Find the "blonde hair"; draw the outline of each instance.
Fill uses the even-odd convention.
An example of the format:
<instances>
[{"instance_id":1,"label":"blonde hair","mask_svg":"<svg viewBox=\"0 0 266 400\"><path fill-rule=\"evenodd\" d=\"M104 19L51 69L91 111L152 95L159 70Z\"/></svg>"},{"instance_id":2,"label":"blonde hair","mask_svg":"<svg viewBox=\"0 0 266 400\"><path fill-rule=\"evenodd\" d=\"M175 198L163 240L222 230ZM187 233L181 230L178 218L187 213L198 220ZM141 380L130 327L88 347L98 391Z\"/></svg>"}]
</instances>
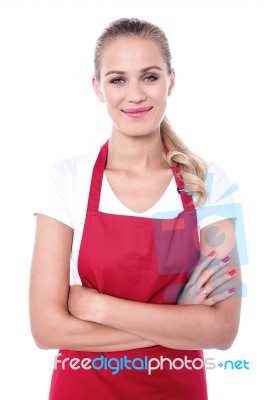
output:
<instances>
[{"instance_id":1,"label":"blonde hair","mask_svg":"<svg viewBox=\"0 0 266 400\"><path fill-rule=\"evenodd\" d=\"M207 164L190 150L176 134L165 116L161 123L160 130L162 142L164 143L168 150L166 158L170 166L180 164L180 174L186 190L196 195L195 205L200 205L206 198L205 176L207 169ZM101 57L104 50L109 43L116 39L124 37L136 37L151 40L159 46L163 58L166 62L169 74L172 72L171 59L171 54L168 40L164 32L160 28L153 24L146 21L134 18L123 18L112 22L103 32L96 42L94 57L95 78L100 82L101 61Z\"/></svg>"}]
</instances>

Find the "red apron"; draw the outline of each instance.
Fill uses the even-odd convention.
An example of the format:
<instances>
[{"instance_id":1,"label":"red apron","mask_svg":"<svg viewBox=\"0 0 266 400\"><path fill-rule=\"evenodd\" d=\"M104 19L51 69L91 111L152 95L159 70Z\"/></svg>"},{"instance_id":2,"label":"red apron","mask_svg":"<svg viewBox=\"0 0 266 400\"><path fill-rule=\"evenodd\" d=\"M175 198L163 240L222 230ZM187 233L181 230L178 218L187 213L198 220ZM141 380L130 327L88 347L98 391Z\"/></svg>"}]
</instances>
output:
<instances>
[{"instance_id":1,"label":"red apron","mask_svg":"<svg viewBox=\"0 0 266 400\"><path fill-rule=\"evenodd\" d=\"M160 219L109 214L98 211L103 176L108 154L108 140L100 151L93 170L84 229L79 253L78 268L83 285L94 288L103 293L123 299L158 304L174 304L181 289L187 281L191 270L197 263L199 256L199 249L196 212L191 197L183 189L183 184L178 177L179 167L172 168L177 184L177 189L181 196L184 209L177 217L172 219L160 218ZM59 364L53 374L49 400L94 400L98 399L115 400L144 400L148 399L159 400L171 399L192 400L207 400L206 378L202 350L189 351L172 349L157 345L149 348L111 352L89 352L66 350L60 350L60 360L66 358L83 360L85 368L72 369L67 361L63 367ZM93 361L90 369L86 369L86 361L89 357ZM157 368L149 372L149 363Z\"/></svg>"}]
</instances>

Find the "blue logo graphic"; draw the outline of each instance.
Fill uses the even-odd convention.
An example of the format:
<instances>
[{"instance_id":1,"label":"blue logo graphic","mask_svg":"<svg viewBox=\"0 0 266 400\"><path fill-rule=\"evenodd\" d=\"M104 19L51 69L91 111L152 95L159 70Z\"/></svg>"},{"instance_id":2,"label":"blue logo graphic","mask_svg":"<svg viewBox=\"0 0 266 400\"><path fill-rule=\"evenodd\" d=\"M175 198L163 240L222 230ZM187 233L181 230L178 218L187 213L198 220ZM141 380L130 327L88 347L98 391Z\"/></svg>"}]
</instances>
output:
<instances>
[{"instance_id":1,"label":"blue logo graphic","mask_svg":"<svg viewBox=\"0 0 266 400\"><path fill-rule=\"evenodd\" d=\"M215 194L213 189L214 181L214 173L207 173L205 182L207 190L207 199L204 206L196 208L198 226L203 220L209 220L212 225L214 221L225 220L234 220L234 225L230 224L229 228L233 229L233 233L236 239L234 243L230 244L231 248L229 249L233 255L237 245L237 251L240 265L244 265L248 264L248 258L245 233L244 223L242 209L240 203L234 203L232 195L239 189L236 183L230 184L225 189L218 199L211 199ZM153 214L154 220L174 220L184 210L176 210L172 211L162 212ZM215 237L216 243L213 247L221 246L226 240L224 233L219 233L219 228L212 227L212 230L209 236L210 244L212 246L211 240L213 235ZM180 242L184 244L184 231L186 231L186 224L171 227L172 229L179 231L180 238ZM242 296L246 296L247 290L246 286L242 281ZM195 248L197 245L197 241L195 241ZM223 205L218 203L222 201ZM194 201L196 198L193 194ZM166 272L163 273L169 273L174 271Z\"/></svg>"},{"instance_id":2,"label":"blue logo graphic","mask_svg":"<svg viewBox=\"0 0 266 400\"><path fill-rule=\"evenodd\" d=\"M226 360L224 363L220 362L216 365L220 366L218 367L225 370L235 370L233 369L240 370L245 369L249 370L249 363L248 361L244 359L245 360L235 360L237 361L230 360Z\"/></svg>"}]
</instances>

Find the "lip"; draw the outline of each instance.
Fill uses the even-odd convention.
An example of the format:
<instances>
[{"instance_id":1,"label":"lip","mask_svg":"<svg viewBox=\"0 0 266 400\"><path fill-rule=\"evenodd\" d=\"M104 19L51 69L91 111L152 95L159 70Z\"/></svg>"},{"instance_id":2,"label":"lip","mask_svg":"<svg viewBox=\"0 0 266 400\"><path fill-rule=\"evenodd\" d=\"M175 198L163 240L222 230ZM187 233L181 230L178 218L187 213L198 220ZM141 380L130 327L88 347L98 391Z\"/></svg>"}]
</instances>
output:
<instances>
[{"instance_id":1,"label":"lip","mask_svg":"<svg viewBox=\"0 0 266 400\"><path fill-rule=\"evenodd\" d=\"M122 109L121 111L129 117L132 118L141 118L145 116L150 112L153 107L142 107L138 108L134 108Z\"/></svg>"}]
</instances>

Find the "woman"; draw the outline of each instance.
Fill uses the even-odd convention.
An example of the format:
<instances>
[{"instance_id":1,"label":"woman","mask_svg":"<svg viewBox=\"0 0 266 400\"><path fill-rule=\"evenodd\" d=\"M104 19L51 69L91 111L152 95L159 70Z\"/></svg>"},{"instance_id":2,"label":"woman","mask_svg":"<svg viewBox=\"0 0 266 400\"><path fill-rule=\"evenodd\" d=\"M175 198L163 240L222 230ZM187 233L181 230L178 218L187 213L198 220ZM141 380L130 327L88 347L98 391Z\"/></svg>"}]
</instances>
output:
<instances>
[{"instance_id":1,"label":"woman","mask_svg":"<svg viewBox=\"0 0 266 400\"><path fill-rule=\"evenodd\" d=\"M168 42L161 29L145 21L134 19L121 19L110 24L97 41L95 53L95 72L93 86L98 98L105 103L112 122L112 131L109 141L97 151L57 163L51 170L46 197L37 212L36 242L33 255L30 291L30 308L32 332L38 346L42 348L60 348L55 364L50 392L50 400L82 399L208 399L202 349L228 349L237 335L240 311L240 278L235 241L233 208L227 207L227 215L199 218L200 212L214 205L207 198L220 196L228 183L222 171L216 165L208 166L188 149L174 133L165 117L167 97L172 94L175 79ZM69 261L72 256L74 285L69 288ZM212 176L212 194L207 191L206 176Z\"/></svg>"}]
</instances>

